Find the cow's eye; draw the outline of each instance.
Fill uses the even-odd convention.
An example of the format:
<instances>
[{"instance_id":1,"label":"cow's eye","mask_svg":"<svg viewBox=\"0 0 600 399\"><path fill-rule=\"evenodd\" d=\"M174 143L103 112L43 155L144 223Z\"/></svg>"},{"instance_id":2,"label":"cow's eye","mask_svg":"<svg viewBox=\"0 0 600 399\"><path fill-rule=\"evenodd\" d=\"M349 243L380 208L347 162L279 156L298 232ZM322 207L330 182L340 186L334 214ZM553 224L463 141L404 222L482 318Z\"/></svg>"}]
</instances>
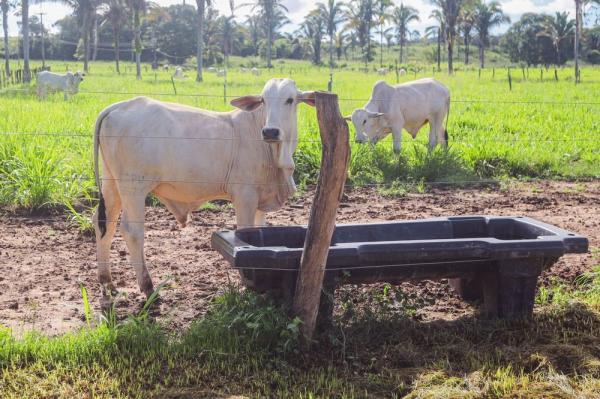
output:
<instances>
[{"instance_id":1,"label":"cow's eye","mask_svg":"<svg viewBox=\"0 0 600 399\"><path fill-rule=\"evenodd\" d=\"M286 104L289 105L291 105L293 102L294 101L293 98L289 98L286 100Z\"/></svg>"}]
</instances>

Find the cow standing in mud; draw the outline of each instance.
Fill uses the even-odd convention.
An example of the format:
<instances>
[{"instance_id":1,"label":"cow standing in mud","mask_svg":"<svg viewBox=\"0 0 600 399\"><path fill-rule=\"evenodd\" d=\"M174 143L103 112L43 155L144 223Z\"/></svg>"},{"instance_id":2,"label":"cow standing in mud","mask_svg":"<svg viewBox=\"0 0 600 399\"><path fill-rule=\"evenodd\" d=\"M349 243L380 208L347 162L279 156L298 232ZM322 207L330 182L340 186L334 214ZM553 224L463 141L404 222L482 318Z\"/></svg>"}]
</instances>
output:
<instances>
[{"instance_id":1,"label":"cow standing in mud","mask_svg":"<svg viewBox=\"0 0 600 399\"><path fill-rule=\"evenodd\" d=\"M444 123L448 116L450 108L450 94L448 89L441 83L433 79L421 79L419 80L394 86L389 85L384 81L377 82L374 87L371 98L364 108L355 110L347 119L352 121L356 132L356 141L361 143L369 140L374 144L386 137L389 133L393 133L393 149L398 154L401 149L402 132L404 128L415 138L420 129L426 124L430 124L429 146L432 150L438 143L447 146L448 136Z\"/></svg>"},{"instance_id":2,"label":"cow standing in mud","mask_svg":"<svg viewBox=\"0 0 600 399\"><path fill-rule=\"evenodd\" d=\"M98 272L104 300L114 291L110 269L110 248L121 212L121 230L130 254L130 260L135 270L140 290L148 296L153 293L154 287L144 260L145 198L152 192L168 209L182 226L186 225L190 213L207 201L218 199L229 200L234 204L238 228L265 225L265 212L278 210L295 191L293 155L298 143L297 120L297 106L301 103L314 104L314 93L298 91L294 81L287 79L272 79L267 82L261 95L241 97L232 101L237 110L229 112L214 112L177 104L160 102L142 97L115 104L102 111L96 122L94 152L96 183L101 190L99 207L94 216L97 245ZM99 173L100 155L104 166L102 179Z\"/></svg>"}]
</instances>

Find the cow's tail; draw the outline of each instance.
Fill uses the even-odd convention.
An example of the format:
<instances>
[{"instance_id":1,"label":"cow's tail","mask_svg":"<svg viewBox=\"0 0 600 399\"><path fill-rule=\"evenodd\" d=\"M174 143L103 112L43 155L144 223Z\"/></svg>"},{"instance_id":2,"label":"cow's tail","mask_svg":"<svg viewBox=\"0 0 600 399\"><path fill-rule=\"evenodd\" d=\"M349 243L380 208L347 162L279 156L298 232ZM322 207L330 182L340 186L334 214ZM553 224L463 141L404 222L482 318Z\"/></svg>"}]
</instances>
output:
<instances>
[{"instance_id":1,"label":"cow's tail","mask_svg":"<svg viewBox=\"0 0 600 399\"><path fill-rule=\"evenodd\" d=\"M450 96L448 96L447 103L447 112L445 124L445 130L444 132L446 143L447 146L449 139L448 129L448 125L450 116L451 103L451 99Z\"/></svg>"},{"instance_id":2,"label":"cow's tail","mask_svg":"<svg viewBox=\"0 0 600 399\"><path fill-rule=\"evenodd\" d=\"M99 170L99 160L100 138L100 133L103 120L120 104L117 103L101 112L97 119L94 134L94 167L95 181L97 186L99 203L98 208L98 226L102 239L105 235L107 230L106 226L107 222L105 201L102 193L102 188Z\"/></svg>"}]
</instances>

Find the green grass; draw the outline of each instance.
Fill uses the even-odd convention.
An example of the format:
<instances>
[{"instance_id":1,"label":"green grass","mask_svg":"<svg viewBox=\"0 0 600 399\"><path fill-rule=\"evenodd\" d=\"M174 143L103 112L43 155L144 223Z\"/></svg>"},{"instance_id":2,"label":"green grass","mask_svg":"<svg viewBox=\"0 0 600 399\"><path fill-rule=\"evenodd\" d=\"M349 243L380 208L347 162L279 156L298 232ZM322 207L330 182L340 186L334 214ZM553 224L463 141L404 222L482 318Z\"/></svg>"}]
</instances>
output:
<instances>
[{"instance_id":1,"label":"green grass","mask_svg":"<svg viewBox=\"0 0 600 399\"><path fill-rule=\"evenodd\" d=\"M600 390L600 310L592 292L600 287L600 279L595 275L573 296L580 299L562 303L547 303L539 307L532 321L485 321L470 317L452 321L417 322L412 319L413 313L422 303L385 287L379 295L342 297L342 312L336 319L335 327L322 334L310 353L298 352L298 321L288 318L286 310L265 297L231 288L214 302L210 311L186 329L175 333L143 316L130 317L126 322L96 324L73 333L51 338L32 332L20 338L13 337L9 329L0 329L0 396L4 398L87 397L107 398L130 397L171 397L175 398L218 397L240 394L252 397L305 398L330 398L396 397L423 398L593 397Z\"/></svg>"},{"instance_id":2,"label":"green grass","mask_svg":"<svg viewBox=\"0 0 600 399\"><path fill-rule=\"evenodd\" d=\"M352 145L353 154L349 174L349 181L355 184L404 182L413 183L444 181L456 182L493 178L575 178L598 177L600 158L599 121L595 116L600 109L596 95L600 90L600 68L582 70L583 84L575 87L568 69L559 70L559 83L547 72L543 82L539 82L538 69L530 71L530 80L523 80L519 70L513 70L513 90L509 91L505 69L497 70L494 79L491 70L484 70L480 80L476 71L459 71L453 78L439 72L434 76L449 86L454 100L449 123L451 146L449 152L437 151L431 154L426 151L427 131L421 132L415 141L405 133L402 153L399 157L391 152L391 140L387 139L376 147ZM135 81L133 65L124 64L125 74L116 77L111 63L93 63L79 95L66 103L59 94L39 102L31 89L17 92L6 90L0 92L0 181L0 204L33 209L87 200L92 197L94 186L92 176L92 131L96 116L107 105L143 93L167 101L174 101L208 109L227 110L232 109L223 99L223 79L206 73L206 82L199 84L192 79L176 82L178 97L174 93L168 73L147 71L142 82ZM234 68L228 78L227 95L259 93L269 76L288 76L294 78L301 89L326 89L329 70L300 62L278 61L274 70L259 77L243 74ZM315 184L320 160L319 134L314 110L301 105L299 115L300 144L296 156L298 182L302 185ZM334 91L339 94L342 112L348 114L365 103L373 85L382 76L358 72L356 63L334 72ZM80 65L50 62L54 70L77 69ZM423 67L426 71L417 76L431 76L432 71ZM384 78L395 84L395 75L391 74ZM402 81L414 79L411 74Z\"/></svg>"}]
</instances>

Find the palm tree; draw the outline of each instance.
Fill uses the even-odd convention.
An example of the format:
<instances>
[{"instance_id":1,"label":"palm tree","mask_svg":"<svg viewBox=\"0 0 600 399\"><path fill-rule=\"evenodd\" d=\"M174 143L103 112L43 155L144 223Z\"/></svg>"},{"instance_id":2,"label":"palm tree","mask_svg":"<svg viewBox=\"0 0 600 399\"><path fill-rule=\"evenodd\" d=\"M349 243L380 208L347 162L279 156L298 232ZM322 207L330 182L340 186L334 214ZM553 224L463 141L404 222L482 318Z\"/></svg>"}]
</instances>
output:
<instances>
[{"instance_id":1,"label":"palm tree","mask_svg":"<svg viewBox=\"0 0 600 399\"><path fill-rule=\"evenodd\" d=\"M439 25L435 26L431 26L426 28L426 37L435 37L437 42L437 67L438 71L441 71L441 47L445 40L445 25L444 18L440 10L433 10L429 18L437 21Z\"/></svg>"},{"instance_id":2,"label":"palm tree","mask_svg":"<svg viewBox=\"0 0 600 399\"><path fill-rule=\"evenodd\" d=\"M445 29L445 35L448 52L448 70L449 74L453 74L454 70L453 65L453 53L455 41L457 33L458 20L459 18L461 8L465 0L430 0L431 3L436 6L440 16L443 21Z\"/></svg>"},{"instance_id":3,"label":"palm tree","mask_svg":"<svg viewBox=\"0 0 600 399\"><path fill-rule=\"evenodd\" d=\"M4 51L5 65L5 73L7 77L10 76L10 52L8 32L8 14L10 10L14 5L11 1L7 0L0 0L0 11L2 12L3 32Z\"/></svg>"},{"instance_id":4,"label":"palm tree","mask_svg":"<svg viewBox=\"0 0 600 399\"><path fill-rule=\"evenodd\" d=\"M211 3L211 0L196 0L197 10L197 50L196 54L197 60L197 71L196 82L203 82L202 68L203 69L204 38L205 12L207 7L210 7Z\"/></svg>"},{"instance_id":5,"label":"palm tree","mask_svg":"<svg viewBox=\"0 0 600 399\"><path fill-rule=\"evenodd\" d=\"M247 31L247 34L249 37L253 49L254 55L259 55L259 45L261 30L260 21L260 17L257 15L248 15L245 23Z\"/></svg>"},{"instance_id":6,"label":"palm tree","mask_svg":"<svg viewBox=\"0 0 600 399\"><path fill-rule=\"evenodd\" d=\"M285 18L281 11L288 12L290 11L283 5L282 0L256 0L252 6L253 10L258 9L266 27L267 45L267 49L266 53L267 57L267 67L272 69L272 49L274 38L276 31L282 24L284 20L281 18Z\"/></svg>"},{"instance_id":7,"label":"palm tree","mask_svg":"<svg viewBox=\"0 0 600 399\"><path fill-rule=\"evenodd\" d=\"M141 28L142 17L148 12L149 8L155 5L145 0L126 0L129 10L133 17L134 39L135 58L136 66L136 77L138 80L142 80L141 71L141 55L142 51Z\"/></svg>"},{"instance_id":8,"label":"palm tree","mask_svg":"<svg viewBox=\"0 0 600 399\"><path fill-rule=\"evenodd\" d=\"M503 13L500 3L497 1L492 1L487 4L483 1L475 5L475 29L477 32L479 39L479 55L481 68L485 68L485 49L489 44L489 33L491 28L510 22L510 18Z\"/></svg>"},{"instance_id":9,"label":"palm tree","mask_svg":"<svg viewBox=\"0 0 600 399\"><path fill-rule=\"evenodd\" d=\"M363 52L365 66L367 66L369 61L372 60L371 44L371 34L372 26L375 14L374 10L375 0L354 0L347 6L347 18L349 22L348 27L355 31L355 35L352 39L356 38Z\"/></svg>"},{"instance_id":10,"label":"palm tree","mask_svg":"<svg viewBox=\"0 0 600 399\"><path fill-rule=\"evenodd\" d=\"M51 0L65 4L72 8L75 15L76 15L78 24L80 29L80 35L83 47L84 72L88 72L90 55L90 38L92 34L93 21L95 17L98 8L100 4L101 0ZM40 2L43 0L37 0Z\"/></svg>"},{"instance_id":11,"label":"palm tree","mask_svg":"<svg viewBox=\"0 0 600 399\"><path fill-rule=\"evenodd\" d=\"M323 17L318 7L309 13L305 18L304 22L302 23L300 31L310 41L313 53L313 63L317 65L321 65L321 48L323 35L326 30L326 21Z\"/></svg>"},{"instance_id":12,"label":"palm tree","mask_svg":"<svg viewBox=\"0 0 600 399\"><path fill-rule=\"evenodd\" d=\"M406 43L406 37L411 33L408 25L412 22L420 21L419 17L418 12L415 8L408 6L404 6L402 2L400 6L395 8L393 12L393 20L396 27L396 33L400 47L399 61L401 65L404 61L404 47Z\"/></svg>"},{"instance_id":13,"label":"palm tree","mask_svg":"<svg viewBox=\"0 0 600 399\"><path fill-rule=\"evenodd\" d=\"M233 42L237 27L236 25L234 13L236 6L235 8L234 0L229 0L229 4L231 13L230 16L225 16L221 17L220 24L220 36L222 40L224 59L225 57L225 64L228 68L229 64L229 56L232 52Z\"/></svg>"},{"instance_id":14,"label":"palm tree","mask_svg":"<svg viewBox=\"0 0 600 399\"><path fill-rule=\"evenodd\" d=\"M317 3L317 10L323 20L326 21L326 29L329 40L329 63L331 68L333 67L333 63L334 41L336 37L337 28L339 24L345 21L345 17L343 8L345 4L340 1L334 0L328 0L326 4L321 2Z\"/></svg>"},{"instance_id":15,"label":"palm tree","mask_svg":"<svg viewBox=\"0 0 600 399\"><path fill-rule=\"evenodd\" d=\"M555 55L556 65L560 65L562 60L561 57L561 44L566 40L570 38L574 35L575 25L575 21L569 19L568 12L557 12L554 18L549 17L544 25L544 30L538 34L539 36L548 37L551 41L555 51Z\"/></svg>"},{"instance_id":16,"label":"palm tree","mask_svg":"<svg viewBox=\"0 0 600 399\"><path fill-rule=\"evenodd\" d=\"M465 65L469 64L470 49L471 39L471 33L474 28L475 22L475 7L478 1L470 2L463 8L459 17L459 31L463 35L465 50Z\"/></svg>"},{"instance_id":17,"label":"palm tree","mask_svg":"<svg viewBox=\"0 0 600 399\"><path fill-rule=\"evenodd\" d=\"M101 27L108 23L111 25L113 34L114 48L114 53L116 68L116 72L120 75L120 38L122 26L126 24L128 19L128 14L125 0L108 0L103 7L103 12L101 18Z\"/></svg>"},{"instance_id":18,"label":"palm tree","mask_svg":"<svg viewBox=\"0 0 600 399\"><path fill-rule=\"evenodd\" d=\"M379 25L380 41L380 67L383 67L383 41L385 33L384 27L388 19L390 18L389 9L392 5L392 0L376 0L375 7L375 13L376 19Z\"/></svg>"}]
</instances>

